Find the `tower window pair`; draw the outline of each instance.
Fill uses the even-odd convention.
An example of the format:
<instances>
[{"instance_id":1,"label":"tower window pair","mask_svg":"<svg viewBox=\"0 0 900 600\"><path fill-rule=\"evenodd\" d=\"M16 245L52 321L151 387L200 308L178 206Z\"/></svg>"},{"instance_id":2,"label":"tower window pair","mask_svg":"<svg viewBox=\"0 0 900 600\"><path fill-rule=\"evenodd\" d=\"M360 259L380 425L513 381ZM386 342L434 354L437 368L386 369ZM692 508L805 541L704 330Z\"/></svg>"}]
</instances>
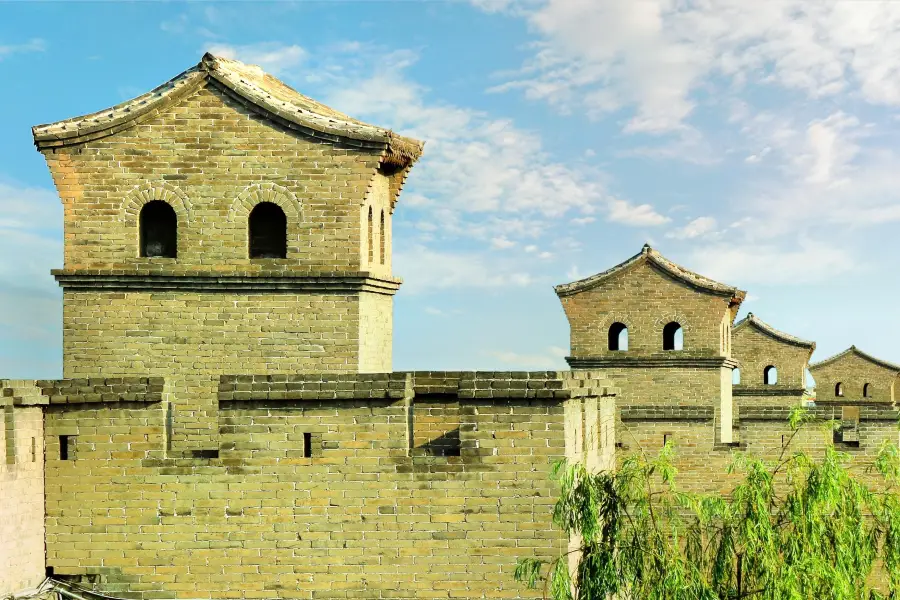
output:
<instances>
[{"instance_id":1,"label":"tower window pair","mask_svg":"<svg viewBox=\"0 0 900 600\"><path fill-rule=\"evenodd\" d=\"M278 205L270 202L263 202L256 205L251 212L248 219L249 247L249 258L286 258L287 248L287 220L284 212ZM154 257L177 258L177 216L172 206L163 201L156 200L143 205L140 214L140 257Z\"/></svg>"},{"instance_id":2,"label":"tower window pair","mask_svg":"<svg viewBox=\"0 0 900 600\"><path fill-rule=\"evenodd\" d=\"M608 349L612 351L627 351L629 342L628 327L619 321L611 325L608 332ZM683 329L679 323L673 321L667 324L663 330L663 350L670 351L674 351L683 350Z\"/></svg>"}]
</instances>

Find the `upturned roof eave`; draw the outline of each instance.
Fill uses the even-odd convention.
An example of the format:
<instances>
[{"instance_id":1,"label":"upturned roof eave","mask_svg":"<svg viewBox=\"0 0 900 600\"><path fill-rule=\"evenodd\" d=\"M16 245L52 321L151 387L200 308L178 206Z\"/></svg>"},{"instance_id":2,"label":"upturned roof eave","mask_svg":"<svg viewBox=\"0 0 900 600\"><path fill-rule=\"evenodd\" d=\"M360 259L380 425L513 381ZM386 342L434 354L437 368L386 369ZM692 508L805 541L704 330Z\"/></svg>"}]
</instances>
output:
<instances>
[{"instance_id":1,"label":"upturned roof eave","mask_svg":"<svg viewBox=\"0 0 900 600\"><path fill-rule=\"evenodd\" d=\"M32 127L34 142L38 149L76 144L116 132L148 116L153 116L211 79L246 101L264 111L306 130L312 135L331 141L349 141L357 146L380 148L395 162L408 166L418 160L423 150L424 142L397 134L391 130L353 120L340 118L340 114L292 90L296 97L334 113L330 115L320 114L267 93L263 85L254 85L216 56L207 53L198 64L141 96L94 113ZM227 61L232 64L243 64L236 61ZM277 82L286 89L291 89Z\"/></svg>"},{"instance_id":2,"label":"upturned roof eave","mask_svg":"<svg viewBox=\"0 0 900 600\"><path fill-rule=\"evenodd\" d=\"M900 376L900 366L875 357L858 349L854 344L853 346L837 354L815 363L810 364L808 368L812 371L819 368L833 363L843 358L848 355L853 354L875 365L890 371L894 371L897 376Z\"/></svg>"},{"instance_id":3,"label":"upturned roof eave","mask_svg":"<svg viewBox=\"0 0 900 600\"><path fill-rule=\"evenodd\" d=\"M746 292L735 287L720 283L691 271L667 259L646 244L640 252L623 262L607 270L588 277L565 284L554 286L555 291L559 297L570 296L594 288L617 274L622 273L643 261L648 262L671 277L693 288L725 297L730 297L732 306L739 305L746 296Z\"/></svg>"},{"instance_id":4,"label":"upturned roof eave","mask_svg":"<svg viewBox=\"0 0 900 600\"><path fill-rule=\"evenodd\" d=\"M767 323L761 320L752 313L749 313L745 318L733 326L733 333L737 333L741 329L751 326L762 333L777 340L787 344L809 349L811 355L816 346L815 342L807 340L788 334L773 327Z\"/></svg>"}]
</instances>

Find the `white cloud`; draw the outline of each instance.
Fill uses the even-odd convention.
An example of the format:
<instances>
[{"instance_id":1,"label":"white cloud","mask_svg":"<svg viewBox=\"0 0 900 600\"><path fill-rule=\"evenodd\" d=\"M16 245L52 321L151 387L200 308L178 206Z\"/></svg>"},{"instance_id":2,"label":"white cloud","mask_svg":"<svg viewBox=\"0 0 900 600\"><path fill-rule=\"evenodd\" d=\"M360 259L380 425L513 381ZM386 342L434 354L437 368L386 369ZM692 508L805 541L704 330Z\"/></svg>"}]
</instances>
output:
<instances>
[{"instance_id":1,"label":"white cloud","mask_svg":"<svg viewBox=\"0 0 900 600\"><path fill-rule=\"evenodd\" d=\"M500 236L495 238L491 240L491 247L495 249L507 249L515 246L516 242L510 240L504 236Z\"/></svg>"},{"instance_id":2,"label":"white cloud","mask_svg":"<svg viewBox=\"0 0 900 600\"><path fill-rule=\"evenodd\" d=\"M595 117L630 106L635 111L624 127L626 131L658 132L680 130L697 105L698 91L710 84L709 76L721 76L736 90L750 83L760 83L798 91L814 99L855 89L867 103L900 105L900 3L887 0L868 2L809 2L802 0L748 3L744 0L716 0L700 2L592 0L546 0L531 8L531 2L493 2L489 8L517 8L539 37L533 57L510 80L495 90L522 89L529 98L546 100L564 110L582 108Z\"/></svg>"},{"instance_id":3,"label":"white cloud","mask_svg":"<svg viewBox=\"0 0 900 600\"><path fill-rule=\"evenodd\" d=\"M435 250L424 246L416 246L395 251L393 259L396 272L403 273L405 283L403 287L404 292L415 293L453 288L511 288L528 286L535 282L534 276L527 271L526 265L518 263L514 258L498 259L488 255L471 252L456 252Z\"/></svg>"},{"instance_id":4,"label":"white cloud","mask_svg":"<svg viewBox=\"0 0 900 600\"><path fill-rule=\"evenodd\" d=\"M265 70L274 74L281 74L303 64L308 55L305 49L297 45L285 45L275 42L264 42L255 44L241 45L213 44L208 47L208 51L213 54L227 58L237 59L247 63L260 66Z\"/></svg>"},{"instance_id":5,"label":"white cloud","mask_svg":"<svg viewBox=\"0 0 900 600\"><path fill-rule=\"evenodd\" d=\"M429 306L424 308L424 313L435 316L446 316L446 312L440 309L433 307Z\"/></svg>"},{"instance_id":6,"label":"white cloud","mask_svg":"<svg viewBox=\"0 0 900 600\"><path fill-rule=\"evenodd\" d=\"M575 225L586 225L594 222L597 220L593 217L581 217L577 218L574 218L569 221Z\"/></svg>"},{"instance_id":7,"label":"white cloud","mask_svg":"<svg viewBox=\"0 0 900 600\"><path fill-rule=\"evenodd\" d=\"M634 205L624 200L615 200L610 203L610 211L608 217L609 221L621 223L634 226L656 226L664 224L670 221L670 218L664 216L656 212L654 208L648 204Z\"/></svg>"},{"instance_id":8,"label":"white cloud","mask_svg":"<svg viewBox=\"0 0 900 600\"><path fill-rule=\"evenodd\" d=\"M844 249L835 245L816 241L801 240L797 247L787 247L777 244L741 244L733 242L700 246L693 250L690 263L693 269L710 277L733 284L737 282L743 286L751 284L768 285L803 285L831 279L853 269L856 265L850 254Z\"/></svg>"},{"instance_id":9,"label":"white cloud","mask_svg":"<svg viewBox=\"0 0 900 600\"><path fill-rule=\"evenodd\" d=\"M4 45L0 44L0 61L5 58L14 54L36 52L42 52L46 50L47 46L46 42L42 39L38 38L34 38L23 44L14 44Z\"/></svg>"},{"instance_id":10,"label":"white cloud","mask_svg":"<svg viewBox=\"0 0 900 600\"><path fill-rule=\"evenodd\" d=\"M683 227L674 230L666 234L666 237L677 239L693 239L710 233L714 231L717 225L716 219L711 217L699 217L689 222Z\"/></svg>"},{"instance_id":11,"label":"white cloud","mask_svg":"<svg viewBox=\"0 0 900 600\"><path fill-rule=\"evenodd\" d=\"M509 351L491 351L486 353L502 363L511 367L525 370L532 369L545 369L549 370L564 369L568 368L563 358L569 353L555 346L549 346L544 354L526 354Z\"/></svg>"}]
</instances>

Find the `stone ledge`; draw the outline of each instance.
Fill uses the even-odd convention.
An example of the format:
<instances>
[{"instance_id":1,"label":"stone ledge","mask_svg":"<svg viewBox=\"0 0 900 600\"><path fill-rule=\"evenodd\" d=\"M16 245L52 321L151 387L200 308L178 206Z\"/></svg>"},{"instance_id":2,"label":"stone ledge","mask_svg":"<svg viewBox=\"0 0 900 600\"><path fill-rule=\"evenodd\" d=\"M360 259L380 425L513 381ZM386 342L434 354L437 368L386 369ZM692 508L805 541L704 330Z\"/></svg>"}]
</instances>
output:
<instances>
[{"instance_id":1,"label":"stone ledge","mask_svg":"<svg viewBox=\"0 0 900 600\"><path fill-rule=\"evenodd\" d=\"M246 292L343 294L365 292L394 295L400 287L400 280L373 277L364 272L357 275L336 274L328 275L292 275L282 272L265 274L241 273L229 275L192 273L188 274L160 268L160 272L132 272L108 270L89 270L77 271L53 270L52 273L60 286L67 290L76 291L159 291L234 293Z\"/></svg>"},{"instance_id":2,"label":"stone ledge","mask_svg":"<svg viewBox=\"0 0 900 600\"><path fill-rule=\"evenodd\" d=\"M640 406L634 405L622 407L620 411L620 417L622 421L711 421L714 417L714 408L706 406Z\"/></svg>"},{"instance_id":3,"label":"stone ledge","mask_svg":"<svg viewBox=\"0 0 900 600\"><path fill-rule=\"evenodd\" d=\"M572 369L634 368L702 368L713 369L738 367L738 362L731 358L724 357L689 356L681 355L676 351L670 356L631 357L627 356L609 357L566 357L566 361Z\"/></svg>"},{"instance_id":4,"label":"stone ledge","mask_svg":"<svg viewBox=\"0 0 900 600\"><path fill-rule=\"evenodd\" d=\"M793 388L773 386L757 387L748 387L732 386L732 397L745 396L782 396L801 397L806 391L802 388Z\"/></svg>"}]
</instances>

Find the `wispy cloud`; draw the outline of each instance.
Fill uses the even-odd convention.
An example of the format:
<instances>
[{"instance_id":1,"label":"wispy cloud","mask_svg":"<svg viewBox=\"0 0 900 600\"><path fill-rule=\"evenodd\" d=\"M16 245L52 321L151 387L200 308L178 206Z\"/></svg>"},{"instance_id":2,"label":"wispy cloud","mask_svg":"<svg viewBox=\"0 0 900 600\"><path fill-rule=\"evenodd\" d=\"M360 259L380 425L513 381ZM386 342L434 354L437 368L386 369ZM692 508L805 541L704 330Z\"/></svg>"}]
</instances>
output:
<instances>
[{"instance_id":1,"label":"wispy cloud","mask_svg":"<svg viewBox=\"0 0 900 600\"><path fill-rule=\"evenodd\" d=\"M625 131L655 133L680 129L698 104L698 90L709 85L711 76L721 77L735 90L752 83L779 87L819 98L855 88L864 100L874 104L899 105L900 93L900 4L889 1L853 3L835 1L812 3L801 0L749 3L742 0L717 0L713 2L671 2L667 0L650 0L641 2L558 0L508 2L473 0L474 5L492 11L506 10L522 16L539 36L536 52L520 71L494 90L521 89L529 98L545 100L563 110L585 109L596 118L628 107L634 111L624 127Z\"/></svg>"},{"instance_id":2,"label":"wispy cloud","mask_svg":"<svg viewBox=\"0 0 900 600\"><path fill-rule=\"evenodd\" d=\"M14 54L37 52L42 52L47 49L47 45L46 41L40 38L34 38L24 43L18 44L0 44L0 60L1 60Z\"/></svg>"}]
</instances>

